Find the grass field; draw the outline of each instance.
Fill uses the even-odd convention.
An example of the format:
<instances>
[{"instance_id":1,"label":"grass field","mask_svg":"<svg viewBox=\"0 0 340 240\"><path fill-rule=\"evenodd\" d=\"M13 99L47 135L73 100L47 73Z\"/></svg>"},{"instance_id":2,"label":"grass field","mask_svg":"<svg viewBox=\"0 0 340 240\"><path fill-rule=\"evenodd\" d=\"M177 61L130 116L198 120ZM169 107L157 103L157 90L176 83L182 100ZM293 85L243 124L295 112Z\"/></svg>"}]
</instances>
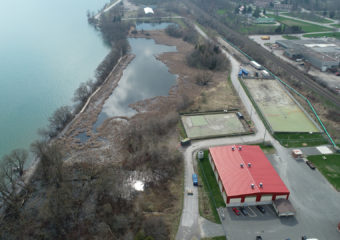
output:
<instances>
[{"instance_id":1,"label":"grass field","mask_svg":"<svg viewBox=\"0 0 340 240\"><path fill-rule=\"evenodd\" d=\"M289 35L282 35L282 37L288 40L299 40L300 38L300 37Z\"/></svg>"},{"instance_id":2,"label":"grass field","mask_svg":"<svg viewBox=\"0 0 340 240\"><path fill-rule=\"evenodd\" d=\"M299 18L303 20L314 21L312 22L321 23L333 23L333 21L326 19L314 14L302 13L291 12L289 13L283 13L282 15L290 16L292 17Z\"/></svg>"},{"instance_id":3,"label":"grass field","mask_svg":"<svg viewBox=\"0 0 340 240\"><path fill-rule=\"evenodd\" d=\"M328 143L321 133L312 133L314 134L306 133L275 133L274 136L280 143L282 145L286 147L296 147L313 146L317 146L321 145L326 144Z\"/></svg>"},{"instance_id":4,"label":"grass field","mask_svg":"<svg viewBox=\"0 0 340 240\"><path fill-rule=\"evenodd\" d=\"M332 24L330 25L336 28L340 28L340 24Z\"/></svg>"},{"instance_id":5,"label":"grass field","mask_svg":"<svg viewBox=\"0 0 340 240\"><path fill-rule=\"evenodd\" d=\"M242 133L245 133L246 131L240 120L237 117L235 113L217 113L215 114L193 115L184 115L181 117L187 136L192 139L199 139L203 138L223 136Z\"/></svg>"},{"instance_id":6,"label":"grass field","mask_svg":"<svg viewBox=\"0 0 340 240\"><path fill-rule=\"evenodd\" d=\"M326 33L310 34L304 34L303 37L313 38L322 37L331 37L335 38L340 39L340 32L333 32L331 33Z\"/></svg>"},{"instance_id":7,"label":"grass field","mask_svg":"<svg viewBox=\"0 0 340 240\"><path fill-rule=\"evenodd\" d=\"M327 179L337 190L338 191L340 191L340 154L331 154L333 155L320 155L310 156L309 155L308 160L312 161L318 169ZM327 159L323 159L323 156L326 158Z\"/></svg>"},{"instance_id":8,"label":"grass field","mask_svg":"<svg viewBox=\"0 0 340 240\"><path fill-rule=\"evenodd\" d=\"M283 24L284 24L291 27L292 26L297 26L301 27L302 31L308 33L315 32L319 32L332 31L332 28L325 27L318 25L309 23L302 21L286 18L281 16L277 16L272 14L267 14L268 17L272 17Z\"/></svg>"},{"instance_id":9,"label":"grass field","mask_svg":"<svg viewBox=\"0 0 340 240\"><path fill-rule=\"evenodd\" d=\"M277 28L277 26L268 24L252 24L254 25L242 26L240 28L240 32L247 34L269 34L274 32L275 28Z\"/></svg>"},{"instance_id":10,"label":"grass field","mask_svg":"<svg viewBox=\"0 0 340 240\"><path fill-rule=\"evenodd\" d=\"M264 117L269 124L271 128L274 132L319 132L318 128L314 124L306 115L294 101L286 92L280 84L275 80L270 80L248 79L244 81L244 82L250 94Z\"/></svg>"},{"instance_id":11,"label":"grass field","mask_svg":"<svg viewBox=\"0 0 340 240\"><path fill-rule=\"evenodd\" d=\"M218 236L220 237L206 238L201 238L201 240L226 240L226 236Z\"/></svg>"},{"instance_id":12,"label":"grass field","mask_svg":"<svg viewBox=\"0 0 340 240\"><path fill-rule=\"evenodd\" d=\"M222 15L223 15L227 12L226 11L225 9L219 9L218 11L217 9L217 14Z\"/></svg>"},{"instance_id":13,"label":"grass field","mask_svg":"<svg viewBox=\"0 0 340 240\"><path fill-rule=\"evenodd\" d=\"M198 160L198 172L200 176L201 179L203 179L203 185L204 191L206 191L210 196L209 200L211 209L213 213L215 220L216 223L221 223L216 208L223 207L225 207L225 203L221 194L218 184L216 180L215 175L212 169L209 161L208 156L209 151L207 150L205 151L204 152L204 159L202 160Z\"/></svg>"}]
</instances>

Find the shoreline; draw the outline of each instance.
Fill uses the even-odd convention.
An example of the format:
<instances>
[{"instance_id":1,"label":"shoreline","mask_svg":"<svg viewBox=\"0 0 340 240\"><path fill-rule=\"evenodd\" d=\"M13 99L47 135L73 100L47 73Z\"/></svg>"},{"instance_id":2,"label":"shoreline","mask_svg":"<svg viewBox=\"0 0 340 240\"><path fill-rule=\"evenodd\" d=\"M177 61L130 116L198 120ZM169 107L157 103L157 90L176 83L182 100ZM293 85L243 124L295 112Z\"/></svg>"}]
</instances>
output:
<instances>
[{"instance_id":1,"label":"shoreline","mask_svg":"<svg viewBox=\"0 0 340 240\"><path fill-rule=\"evenodd\" d=\"M128 54L122 57L121 57L108 76L102 84L98 87L96 91L91 94L87 101L82 108L66 126L58 136L50 140L59 142L69 130L72 125L77 125L81 118L88 108L93 102L91 102L93 98L97 101L96 97L103 97L100 93L104 86L109 85L107 84L112 84L112 90L110 94L106 94L107 96L104 95L104 99L101 107L104 105L105 101L110 95L115 88L117 86L123 72L127 65L133 60L135 56L131 54ZM23 182L28 185L29 183L35 175L38 165L40 161L36 158L32 160L32 161L29 167L25 171L23 178ZM95 95L99 94L99 96ZM105 91L108 92L110 91Z\"/></svg>"}]
</instances>

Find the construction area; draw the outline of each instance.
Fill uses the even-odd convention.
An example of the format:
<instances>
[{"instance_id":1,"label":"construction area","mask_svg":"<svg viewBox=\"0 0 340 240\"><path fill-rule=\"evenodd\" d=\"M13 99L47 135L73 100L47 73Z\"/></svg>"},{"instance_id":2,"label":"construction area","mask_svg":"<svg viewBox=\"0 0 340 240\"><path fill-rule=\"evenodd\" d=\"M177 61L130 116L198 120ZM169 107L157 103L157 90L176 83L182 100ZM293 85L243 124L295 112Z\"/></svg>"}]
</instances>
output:
<instances>
[{"instance_id":1,"label":"construction area","mask_svg":"<svg viewBox=\"0 0 340 240\"><path fill-rule=\"evenodd\" d=\"M218 137L223 136L236 135L250 133L250 130L246 123L243 119L242 115L237 116L237 112L219 112L215 113L211 113L203 114L205 113L182 115L181 120L187 135L191 139L200 139L212 137Z\"/></svg>"},{"instance_id":2,"label":"construction area","mask_svg":"<svg viewBox=\"0 0 340 240\"><path fill-rule=\"evenodd\" d=\"M269 79L263 79L245 78L243 81L248 91L258 107L265 120L269 125L272 132L321 132L311 118L300 107L277 80Z\"/></svg>"}]
</instances>

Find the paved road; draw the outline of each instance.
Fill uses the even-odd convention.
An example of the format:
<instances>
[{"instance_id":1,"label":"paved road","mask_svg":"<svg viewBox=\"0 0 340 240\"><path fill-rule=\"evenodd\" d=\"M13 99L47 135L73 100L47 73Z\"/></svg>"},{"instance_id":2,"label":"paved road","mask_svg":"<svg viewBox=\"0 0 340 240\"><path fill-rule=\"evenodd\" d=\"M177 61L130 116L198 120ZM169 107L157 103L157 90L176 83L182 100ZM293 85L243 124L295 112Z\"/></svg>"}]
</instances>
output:
<instances>
[{"instance_id":1,"label":"paved road","mask_svg":"<svg viewBox=\"0 0 340 240\"><path fill-rule=\"evenodd\" d=\"M99 19L101 15L102 14L108 11L114 7L122 1L123 0L117 0L117 1L110 5L102 11L98 13L95 17L95 19Z\"/></svg>"},{"instance_id":2,"label":"paved road","mask_svg":"<svg viewBox=\"0 0 340 240\"><path fill-rule=\"evenodd\" d=\"M229 58L232 66L231 79L236 90L239 94L243 102L257 129L256 134L252 135L223 138L209 139L195 142L184 151L185 167L185 189L191 188L194 192L193 196L184 195L184 204L179 228L176 239L180 240L187 239L193 239L203 237L212 236L208 233L210 228L205 226L210 224L207 220L203 221L199 215L198 206L198 195L197 188L192 188L192 181L191 177L194 172L194 159L193 155L198 150L220 145L254 143L263 141L265 136L266 137L265 141L274 141L270 135L266 133L265 127L256 112L248 97L241 86L237 77L237 75L240 65L236 60L226 52L224 52ZM204 37L209 38L199 27L195 26L196 30ZM220 231L213 234L217 237L220 233Z\"/></svg>"},{"instance_id":3,"label":"paved road","mask_svg":"<svg viewBox=\"0 0 340 240\"><path fill-rule=\"evenodd\" d=\"M339 221L340 209L340 193L334 190L324 177L317 171L311 173L304 163L302 165L291 157L290 150L283 147L267 132L262 121L257 114L251 102L241 86L237 76L240 66L236 59L223 50L224 54L230 59L232 69L231 74L231 80L244 105L256 127L257 132L253 135L224 138L212 139L195 142L184 151L185 165L185 188L192 188L192 183L191 176L194 171L193 168L194 160L193 155L198 150L220 145L254 143L264 141L269 141L273 145L277 152L272 163L291 192L291 201L298 211L298 213L294 223L288 223L287 226L294 227L297 223L301 224L297 228L293 228L296 232L295 236L300 236L311 232L323 239L335 239L337 233L335 231L336 221ZM203 226L209 225L202 223L198 210L198 196L197 189L194 187L194 196L184 195L184 205L180 224L176 239L180 240L185 239L199 239L207 235ZM196 30L204 37L209 38L202 30L195 26ZM228 236L228 225L223 221L223 229ZM283 230L282 236L293 230L289 228ZM218 42L223 45L228 44L218 37ZM276 233L271 230L271 237L274 237ZM255 221L252 226L258 227ZM240 239L237 236L232 239Z\"/></svg>"}]
</instances>

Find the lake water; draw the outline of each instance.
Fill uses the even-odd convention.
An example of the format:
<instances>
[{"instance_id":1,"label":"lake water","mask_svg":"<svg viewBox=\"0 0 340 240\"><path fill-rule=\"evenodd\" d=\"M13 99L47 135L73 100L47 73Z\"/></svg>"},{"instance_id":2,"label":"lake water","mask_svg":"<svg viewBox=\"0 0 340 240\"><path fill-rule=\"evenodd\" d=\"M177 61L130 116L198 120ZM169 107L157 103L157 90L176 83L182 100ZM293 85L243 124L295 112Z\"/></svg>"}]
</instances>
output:
<instances>
[{"instance_id":1,"label":"lake water","mask_svg":"<svg viewBox=\"0 0 340 240\"><path fill-rule=\"evenodd\" d=\"M131 109L128 105L138 101L158 96L166 96L171 88L175 83L176 75L169 73L166 65L156 59L156 55L166 52L172 52L176 51L176 47L157 44L152 39L136 38L130 38L129 41L132 49L132 53L136 55L134 59L123 72L123 75L118 85L111 95L105 103L96 123L94 124L93 129L94 131L107 117L120 116L127 116L129 117L135 114L135 110Z\"/></svg>"},{"instance_id":2,"label":"lake water","mask_svg":"<svg viewBox=\"0 0 340 240\"><path fill-rule=\"evenodd\" d=\"M1 0L0 17L0 28L1 32L0 45L0 157L15 148L28 147L31 142L37 138L37 129L47 125L48 118L59 106L72 104L73 91L82 83L92 77L97 66L104 58L109 51L108 47L104 45L98 32L88 25L86 15L87 10L96 12L109 0L56 0L52 1L40 0Z\"/></svg>"}]
</instances>

